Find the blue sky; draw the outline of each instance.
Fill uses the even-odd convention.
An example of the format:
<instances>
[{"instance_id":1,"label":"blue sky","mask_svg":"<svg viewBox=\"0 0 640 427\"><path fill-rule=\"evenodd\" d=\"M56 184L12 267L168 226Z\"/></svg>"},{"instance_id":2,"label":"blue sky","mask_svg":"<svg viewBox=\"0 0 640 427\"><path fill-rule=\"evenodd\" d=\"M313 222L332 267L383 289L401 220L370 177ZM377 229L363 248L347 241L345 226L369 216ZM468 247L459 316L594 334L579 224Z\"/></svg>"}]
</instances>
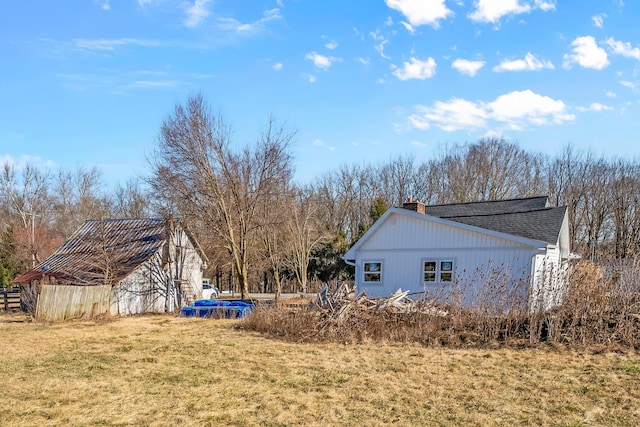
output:
<instances>
[{"instance_id":1,"label":"blue sky","mask_svg":"<svg viewBox=\"0 0 640 427\"><path fill-rule=\"evenodd\" d=\"M202 93L215 110L219 110L234 129L234 141L240 146L254 141L271 114L299 132L293 147L297 180L304 183L345 163L380 163L400 155L413 154L418 161L431 159L445 147L472 142L486 136L501 136L529 151L557 154L569 143L599 155L637 158L640 152L640 2L628 0L570 1L538 0L79 0L69 1L25 0L0 2L0 162L67 168L99 166L108 182L123 182L129 177L148 174L147 157L152 153L162 120L190 95Z\"/></svg>"}]
</instances>

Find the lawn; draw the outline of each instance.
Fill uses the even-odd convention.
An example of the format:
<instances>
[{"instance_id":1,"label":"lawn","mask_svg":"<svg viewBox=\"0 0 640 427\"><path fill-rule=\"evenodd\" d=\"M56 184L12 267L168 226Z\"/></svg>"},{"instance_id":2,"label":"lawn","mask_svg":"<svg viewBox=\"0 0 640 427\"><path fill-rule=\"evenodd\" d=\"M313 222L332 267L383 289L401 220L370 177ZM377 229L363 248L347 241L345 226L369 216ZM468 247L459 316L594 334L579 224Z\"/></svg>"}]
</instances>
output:
<instances>
[{"instance_id":1,"label":"lawn","mask_svg":"<svg viewBox=\"0 0 640 427\"><path fill-rule=\"evenodd\" d=\"M632 352L612 353L550 349L453 349L394 344L302 344L279 341L234 328L237 321L183 318L170 315L146 316L52 324L17 322L13 315L0 315L0 381L3 393L0 402L0 425L22 426L80 425L198 425L202 426L235 425L441 425L547 425L556 426L607 425L640 426L640 354Z\"/></svg>"}]
</instances>

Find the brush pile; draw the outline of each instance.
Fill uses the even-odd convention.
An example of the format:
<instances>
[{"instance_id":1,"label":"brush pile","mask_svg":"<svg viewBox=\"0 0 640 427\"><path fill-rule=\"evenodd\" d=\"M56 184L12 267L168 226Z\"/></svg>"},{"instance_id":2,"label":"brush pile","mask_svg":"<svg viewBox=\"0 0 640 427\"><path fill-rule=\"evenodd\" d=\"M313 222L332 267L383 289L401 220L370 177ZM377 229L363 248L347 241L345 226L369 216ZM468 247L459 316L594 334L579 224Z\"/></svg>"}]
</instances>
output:
<instances>
[{"instance_id":1,"label":"brush pile","mask_svg":"<svg viewBox=\"0 0 640 427\"><path fill-rule=\"evenodd\" d=\"M370 298L364 293L354 296L354 290L346 283L342 283L333 293L329 293L326 285L320 290L314 306L320 311L323 323L330 324L340 324L347 318L352 322L357 319L374 316L378 316L382 313L391 313L395 314L408 313L417 313L434 316L447 316L447 312L438 308L429 301L422 299L413 299L409 297L410 293L399 289L386 298Z\"/></svg>"}]
</instances>

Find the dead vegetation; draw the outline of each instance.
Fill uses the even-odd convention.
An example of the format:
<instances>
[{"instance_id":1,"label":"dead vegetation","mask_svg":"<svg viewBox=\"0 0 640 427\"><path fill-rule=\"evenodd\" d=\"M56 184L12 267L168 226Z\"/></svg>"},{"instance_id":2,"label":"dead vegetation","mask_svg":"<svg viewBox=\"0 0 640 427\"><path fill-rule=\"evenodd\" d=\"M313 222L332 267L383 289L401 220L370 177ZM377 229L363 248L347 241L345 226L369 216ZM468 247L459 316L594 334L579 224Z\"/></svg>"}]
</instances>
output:
<instances>
[{"instance_id":1,"label":"dead vegetation","mask_svg":"<svg viewBox=\"0 0 640 427\"><path fill-rule=\"evenodd\" d=\"M519 348L527 346L549 345L571 347L592 347L612 349L629 348L640 349L640 263L635 261L623 268L600 268L589 262L581 262L573 269L563 305L543 313L529 312L527 301L518 297L521 293L511 291L504 297L507 287L502 281L486 284L483 295L479 295L476 304L470 307L451 298L445 303L437 304L438 298L409 299L406 293L397 293L388 298L371 299L364 295L356 295L345 285L321 296L317 302L294 310L284 307L260 306L240 327L297 341L363 342L367 340L397 342L415 342L423 345L460 347L477 346L507 346Z\"/></svg>"},{"instance_id":2,"label":"dead vegetation","mask_svg":"<svg viewBox=\"0 0 640 427\"><path fill-rule=\"evenodd\" d=\"M448 426L471 425L496 426L531 425L541 426L598 425L635 426L640 424L640 353L632 352L557 351L553 349L458 349L426 347L410 343L367 343L348 345L337 343L290 343L235 329L237 321L181 318L168 314L58 323L4 323L0 328L1 383L4 398L0 399L0 426L27 426L96 425L109 426L140 425L149 426L199 425L204 426L286 426L290 425L333 426L389 425L404 426L429 425Z\"/></svg>"}]
</instances>

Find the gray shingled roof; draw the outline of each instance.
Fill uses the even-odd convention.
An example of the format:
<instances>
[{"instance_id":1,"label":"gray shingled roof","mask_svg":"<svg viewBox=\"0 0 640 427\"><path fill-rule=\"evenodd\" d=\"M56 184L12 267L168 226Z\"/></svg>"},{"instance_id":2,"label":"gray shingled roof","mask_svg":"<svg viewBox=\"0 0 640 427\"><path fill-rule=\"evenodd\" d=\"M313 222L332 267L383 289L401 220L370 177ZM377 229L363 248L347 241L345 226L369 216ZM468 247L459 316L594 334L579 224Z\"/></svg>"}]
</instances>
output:
<instances>
[{"instance_id":1,"label":"gray shingled roof","mask_svg":"<svg viewBox=\"0 0 640 427\"><path fill-rule=\"evenodd\" d=\"M539 196L535 197L503 200L474 202L434 205L426 206L425 210L427 214L439 217L482 215L500 214L522 212L548 207L548 196Z\"/></svg>"},{"instance_id":2,"label":"gray shingled roof","mask_svg":"<svg viewBox=\"0 0 640 427\"><path fill-rule=\"evenodd\" d=\"M80 228L73 233L67 241L50 256L32 270L16 278L15 283L27 283L47 277L51 277L62 283L83 284L100 284L104 279L107 268L114 282L118 282L160 250L166 239L167 221L163 219L151 218L153 219L118 219L97 221L93 220L86 221Z\"/></svg>"},{"instance_id":3,"label":"gray shingled roof","mask_svg":"<svg viewBox=\"0 0 640 427\"><path fill-rule=\"evenodd\" d=\"M478 202L425 206L425 214L461 223L500 232L553 244L557 244L567 208L565 207L547 207L547 196L529 198L482 202Z\"/></svg>"}]
</instances>

